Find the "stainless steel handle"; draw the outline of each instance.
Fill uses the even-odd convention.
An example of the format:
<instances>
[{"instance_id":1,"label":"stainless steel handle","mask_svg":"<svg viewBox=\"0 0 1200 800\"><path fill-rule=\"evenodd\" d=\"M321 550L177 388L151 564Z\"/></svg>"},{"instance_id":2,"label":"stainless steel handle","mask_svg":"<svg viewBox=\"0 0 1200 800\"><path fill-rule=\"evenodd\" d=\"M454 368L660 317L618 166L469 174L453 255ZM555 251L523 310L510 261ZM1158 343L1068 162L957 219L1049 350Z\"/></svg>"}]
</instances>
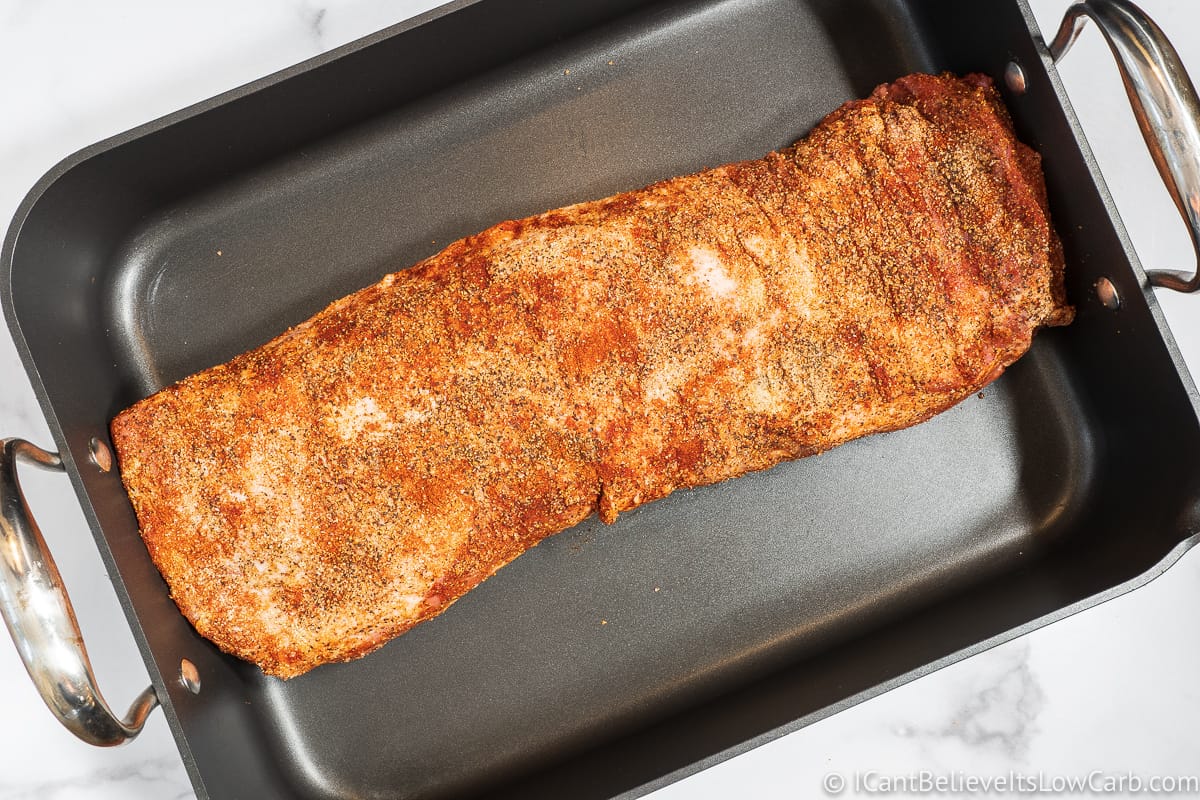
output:
<instances>
[{"instance_id":1,"label":"stainless steel handle","mask_svg":"<svg viewBox=\"0 0 1200 800\"><path fill-rule=\"evenodd\" d=\"M1200 99L1176 51L1160 28L1139 8L1127 0L1087 0L1070 6L1050 48L1050 55L1056 63L1067 53L1090 17L1104 35L1117 61L1134 114L1158 170L1187 225L1200 263ZM1200 288L1200 269L1196 271L1155 270L1147 272L1151 284L1185 292L1192 292Z\"/></svg>"},{"instance_id":2,"label":"stainless steel handle","mask_svg":"<svg viewBox=\"0 0 1200 800\"><path fill-rule=\"evenodd\" d=\"M18 460L51 470L63 470L61 457L20 439L5 439L0 446L0 610L26 668L47 705L65 727L85 742L100 746L115 746L136 737L158 700L152 685L137 696L124 720L115 717L98 690L75 616L56 566L23 495L17 476Z\"/></svg>"}]
</instances>

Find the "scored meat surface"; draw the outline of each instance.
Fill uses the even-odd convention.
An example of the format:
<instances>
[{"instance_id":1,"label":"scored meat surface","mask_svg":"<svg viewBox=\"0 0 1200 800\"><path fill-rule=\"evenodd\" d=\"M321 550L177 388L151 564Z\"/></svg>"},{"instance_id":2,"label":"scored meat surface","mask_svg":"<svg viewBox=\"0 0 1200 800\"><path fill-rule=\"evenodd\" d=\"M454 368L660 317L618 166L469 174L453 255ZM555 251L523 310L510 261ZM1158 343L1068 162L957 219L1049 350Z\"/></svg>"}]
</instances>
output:
<instances>
[{"instance_id":1,"label":"scored meat surface","mask_svg":"<svg viewBox=\"0 0 1200 800\"><path fill-rule=\"evenodd\" d=\"M913 75L839 108L791 148L611 197L499 224L350 296L264 345L158 392L121 413L111 424L120 467L147 546L179 607L201 634L272 675L291 678L325 662L361 657L449 604L537 542L598 512L603 521L683 487L705 485L821 451L863 435L915 425L981 389L1026 351L1036 328L1069 323L1060 245L1049 221L1039 157L1016 140L998 94L985 76Z\"/></svg>"}]
</instances>

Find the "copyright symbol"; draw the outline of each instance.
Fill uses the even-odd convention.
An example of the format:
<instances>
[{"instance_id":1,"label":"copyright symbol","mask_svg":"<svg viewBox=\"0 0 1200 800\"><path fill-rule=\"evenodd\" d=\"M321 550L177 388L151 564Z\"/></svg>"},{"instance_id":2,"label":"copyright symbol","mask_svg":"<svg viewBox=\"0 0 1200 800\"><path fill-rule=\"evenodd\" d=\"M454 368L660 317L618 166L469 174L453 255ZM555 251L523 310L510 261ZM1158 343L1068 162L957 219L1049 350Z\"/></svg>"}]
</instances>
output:
<instances>
[{"instance_id":1,"label":"copyright symbol","mask_svg":"<svg viewBox=\"0 0 1200 800\"><path fill-rule=\"evenodd\" d=\"M839 795L844 791L846 783L844 778L840 773L832 772L826 774L823 779L823 788L828 795L835 796Z\"/></svg>"}]
</instances>

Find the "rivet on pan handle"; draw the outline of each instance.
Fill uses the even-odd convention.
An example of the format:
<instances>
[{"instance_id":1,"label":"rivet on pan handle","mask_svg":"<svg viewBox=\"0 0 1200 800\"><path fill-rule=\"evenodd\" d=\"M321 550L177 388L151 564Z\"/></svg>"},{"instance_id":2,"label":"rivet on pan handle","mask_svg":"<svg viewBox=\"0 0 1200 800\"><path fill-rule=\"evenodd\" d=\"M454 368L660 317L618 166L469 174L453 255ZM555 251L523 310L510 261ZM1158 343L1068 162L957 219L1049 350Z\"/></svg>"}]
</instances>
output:
<instances>
[{"instance_id":1,"label":"rivet on pan handle","mask_svg":"<svg viewBox=\"0 0 1200 800\"><path fill-rule=\"evenodd\" d=\"M1126 0L1089 0L1070 6L1050 49L1051 57L1058 63L1078 37L1088 17L1095 22L1105 37L1117 61L1134 114L1159 172L1186 222L1200 261L1200 99L1176 51L1162 31L1141 9ZM1192 292L1200 288L1200 272L1192 273L1155 269L1147 274L1151 284L1185 292Z\"/></svg>"},{"instance_id":2,"label":"rivet on pan handle","mask_svg":"<svg viewBox=\"0 0 1200 800\"><path fill-rule=\"evenodd\" d=\"M124 720L114 716L98 690L73 609L62 584L60 574L24 498L17 477L17 461L23 461L50 470L63 470L60 455L46 451L20 439L5 439L0 446L0 611L27 669L46 704L70 731L86 742L100 746L116 746L137 736L150 712L159 704L152 686L137 696Z\"/></svg>"}]
</instances>

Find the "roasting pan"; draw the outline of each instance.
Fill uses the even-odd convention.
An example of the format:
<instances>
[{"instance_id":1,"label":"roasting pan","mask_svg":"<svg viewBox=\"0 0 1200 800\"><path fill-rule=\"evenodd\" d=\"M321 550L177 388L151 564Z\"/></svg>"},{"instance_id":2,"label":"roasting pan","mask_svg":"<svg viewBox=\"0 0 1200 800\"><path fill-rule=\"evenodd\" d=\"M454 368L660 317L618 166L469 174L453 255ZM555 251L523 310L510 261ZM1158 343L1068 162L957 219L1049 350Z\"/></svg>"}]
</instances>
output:
<instances>
[{"instance_id":1,"label":"roasting pan","mask_svg":"<svg viewBox=\"0 0 1200 800\"><path fill-rule=\"evenodd\" d=\"M861 0L697 0L688 2L463 0L76 153L45 175L20 206L2 247L3 310L62 457L11 439L0 460L0 609L44 698L74 732L99 745L126 740L160 702L201 798L590 797L637 796L934 669L1133 588L1161 572L1197 540L1200 524L1198 397L1151 292L1152 283L1195 289L1187 275L1143 272L1120 223L1025 2ZM1043 153L1052 212L1065 247L1075 324L1039 334L1030 353L983 393L925 424L648 505L605 527L592 519L539 545L439 616L364 659L281 682L215 650L179 615L147 554L108 447L107 425L116 412L160 387L259 344L338 298L490 224L771 150L795 140L836 106L910 71L982 71L997 78L1022 139ZM56 573L16 485L16 461L66 468L154 680L123 722L111 716L96 690ZM1196 94L1160 32L1124 1L1094 0L1070 11L1055 56L1088 17L1109 37L1157 163L1197 235L1200 200Z\"/></svg>"}]
</instances>

